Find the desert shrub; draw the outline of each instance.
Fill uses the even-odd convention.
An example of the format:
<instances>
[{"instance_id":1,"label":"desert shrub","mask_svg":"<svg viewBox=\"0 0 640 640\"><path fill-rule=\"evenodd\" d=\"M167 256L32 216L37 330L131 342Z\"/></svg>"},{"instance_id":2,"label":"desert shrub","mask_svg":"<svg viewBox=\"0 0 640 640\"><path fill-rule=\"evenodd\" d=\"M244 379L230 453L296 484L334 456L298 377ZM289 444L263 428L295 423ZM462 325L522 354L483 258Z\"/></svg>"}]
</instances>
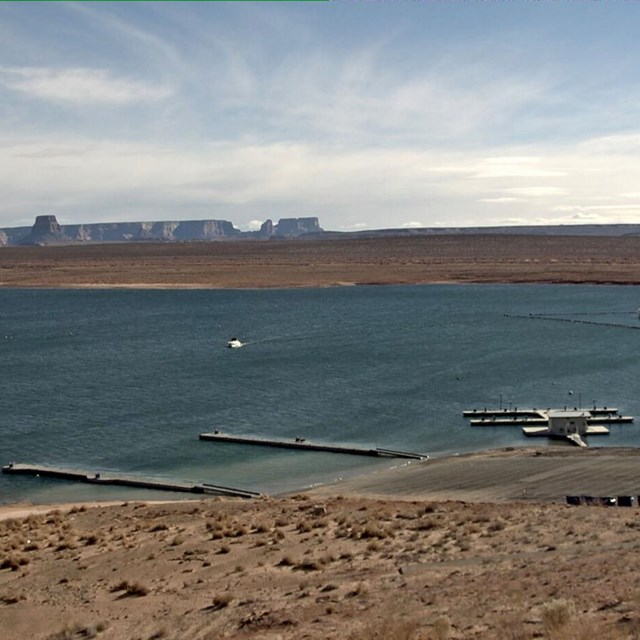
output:
<instances>
[{"instance_id":1,"label":"desert shrub","mask_svg":"<svg viewBox=\"0 0 640 640\"><path fill-rule=\"evenodd\" d=\"M351 597L366 596L369 594L369 588L366 582L360 582L355 588L350 591L347 595Z\"/></svg>"},{"instance_id":2,"label":"desert shrub","mask_svg":"<svg viewBox=\"0 0 640 640\"><path fill-rule=\"evenodd\" d=\"M500 531L505 529L506 524L503 520L499 519L491 523L488 527L488 531L495 532Z\"/></svg>"},{"instance_id":3,"label":"desert shrub","mask_svg":"<svg viewBox=\"0 0 640 640\"><path fill-rule=\"evenodd\" d=\"M222 594L218 594L213 597L212 602L212 607L215 609L219 609L226 608L233 600L233 596L229 593L224 593Z\"/></svg>"},{"instance_id":4,"label":"desert shrub","mask_svg":"<svg viewBox=\"0 0 640 640\"><path fill-rule=\"evenodd\" d=\"M420 531L428 531L437 528L439 524L435 520L431 519L425 519L427 520L422 520L415 526L415 530Z\"/></svg>"},{"instance_id":5,"label":"desert shrub","mask_svg":"<svg viewBox=\"0 0 640 640\"><path fill-rule=\"evenodd\" d=\"M418 638L419 625L414 620L403 620L391 618L380 621L373 621L353 632L347 636L348 640L413 640Z\"/></svg>"},{"instance_id":6,"label":"desert shrub","mask_svg":"<svg viewBox=\"0 0 640 640\"><path fill-rule=\"evenodd\" d=\"M47 640L74 640L78 638L94 638L108 627L103 621L89 625L82 625L77 623L65 626L62 630L49 636Z\"/></svg>"},{"instance_id":7,"label":"desert shrub","mask_svg":"<svg viewBox=\"0 0 640 640\"><path fill-rule=\"evenodd\" d=\"M320 560L308 559L310 560L304 560L296 565L295 565L294 569L298 570L307 571L316 571L321 569L323 565Z\"/></svg>"},{"instance_id":8,"label":"desert shrub","mask_svg":"<svg viewBox=\"0 0 640 640\"><path fill-rule=\"evenodd\" d=\"M299 522L296 528L299 533L306 533L310 532L312 528L311 524L306 521L302 521L300 522Z\"/></svg>"},{"instance_id":9,"label":"desert shrub","mask_svg":"<svg viewBox=\"0 0 640 640\"><path fill-rule=\"evenodd\" d=\"M432 625L431 633L431 637L435 640L449 640L451 633L451 623L449 617L445 615L439 617L435 619Z\"/></svg>"},{"instance_id":10,"label":"desert shrub","mask_svg":"<svg viewBox=\"0 0 640 640\"><path fill-rule=\"evenodd\" d=\"M573 617L575 613L575 606L573 602L563 598L548 601L541 606L541 617L544 628L548 632L554 632L566 625Z\"/></svg>"},{"instance_id":11,"label":"desert shrub","mask_svg":"<svg viewBox=\"0 0 640 640\"><path fill-rule=\"evenodd\" d=\"M254 526L253 529L254 533L266 533L270 531L270 528L268 524L264 522L260 522Z\"/></svg>"},{"instance_id":12,"label":"desert shrub","mask_svg":"<svg viewBox=\"0 0 640 640\"><path fill-rule=\"evenodd\" d=\"M376 538L380 539L388 537L389 533L382 528L377 525L371 523L367 523L360 533L360 539L367 539Z\"/></svg>"},{"instance_id":13,"label":"desert shrub","mask_svg":"<svg viewBox=\"0 0 640 640\"><path fill-rule=\"evenodd\" d=\"M112 592L124 591L123 596L128 597L139 597L146 596L149 592L147 587L138 582L131 582L124 580L114 586L109 590Z\"/></svg>"},{"instance_id":14,"label":"desert shrub","mask_svg":"<svg viewBox=\"0 0 640 640\"><path fill-rule=\"evenodd\" d=\"M9 569L12 571L17 571L21 565L28 563L28 560L15 556L6 556L0 563L0 570L5 569Z\"/></svg>"}]
</instances>

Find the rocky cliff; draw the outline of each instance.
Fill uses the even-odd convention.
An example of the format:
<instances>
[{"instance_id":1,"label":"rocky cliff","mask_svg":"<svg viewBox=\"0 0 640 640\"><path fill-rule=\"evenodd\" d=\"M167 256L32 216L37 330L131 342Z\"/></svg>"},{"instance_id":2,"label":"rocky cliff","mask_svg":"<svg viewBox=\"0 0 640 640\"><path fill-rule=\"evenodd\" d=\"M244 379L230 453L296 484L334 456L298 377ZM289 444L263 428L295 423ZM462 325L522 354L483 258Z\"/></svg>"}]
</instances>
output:
<instances>
[{"instance_id":1,"label":"rocky cliff","mask_svg":"<svg viewBox=\"0 0 640 640\"><path fill-rule=\"evenodd\" d=\"M27 245L43 245L64 243L70 240L65 234L57 221L56 217L52 215L37 216L34 224L28 235L20 240L18 244Z\"/></svg>"},{"instance_id":2,"label":"rocky cliff","mask_svg":"<svg viewBox=\"0 0 640 640\"><path fill-rule=\"evenodd\" d=\"M307 217L305 218L286 218L280 219L276 225L269 219L261 226L259 234L262 236L296 237L304 234L321 232L324 230L319 226L319 221L317 217Z\"/></svg>"},{"instance_id":3,"label":"rocky cliff","mask_svg":"<svg viewBox=\"0 0 640 640\"><path fill-rule=\"evenodd\" d=\"M224 220L201 220L165 222L99 223L60 226L54 215L42 215L37 217L32 228L25 227L0 229L0 246L23 245L45 245L71 243L102 242L177 241L207 241L240 238L267 238L275 236L297 237L306 233L322 231L317 218L291 218L281 219L275 226L271 220L267 220L258 232L243 232L235 228L231 222Z\"/></svg>"}]
</instances>

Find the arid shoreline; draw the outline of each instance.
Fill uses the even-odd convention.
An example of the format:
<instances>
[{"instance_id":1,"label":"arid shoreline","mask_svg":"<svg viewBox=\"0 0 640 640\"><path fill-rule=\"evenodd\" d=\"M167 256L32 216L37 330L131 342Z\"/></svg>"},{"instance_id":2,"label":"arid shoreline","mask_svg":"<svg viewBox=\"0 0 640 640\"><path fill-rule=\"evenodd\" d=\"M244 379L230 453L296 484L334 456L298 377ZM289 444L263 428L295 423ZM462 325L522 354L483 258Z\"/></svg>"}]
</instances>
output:
<instances>
[{"instance_id":1,"label":"arid shoreline","mask_svg":"<svg viewBox=\"0 0 640 640\"><path fill-rule=\"evenodd\" d=\"M160 639L219 640L223 638L338 640L508 640L608 638L617 640L637 638L640 631L640 585L636 569L640 508L574 506L536 500L535 491L516 500L492 494L496 486L511 484L519 469L521 482L562 492L574 482L589 490L638 490L640 455L632 449L582 451L559 447L543 449L502 450L429 461L297 495L256 500L214 499L158 503L136 502L35 508L27 515L27 504L3 508L13 516L0 521L0 627L6 640L62 640L99 637L105 640ZM486 475L481 466L488 462L493 479L488 486L479 481L475 496L460 494ZM452 492L448 498L441 482L446 481Z\"/></svg>"},{"instance_id":2,"label":"arid shoreline","mask_svg":"<svg viewBox=\"0 0 640 640\"><path fill-rule=\"evenodd\" d=\"M160 243L96 244L40 247L0 247L0 287L205 288L276 288L398 284L465 283L555 283L640 284L640 237L465 235L432 236L365 238L345 238L330 240L295 239L274 241L226 241L199 243Z\"/></svg>"},{"instance_id":3,"label":"arid shoreline","mask_svg":"<svg viewBox=\"0 0 640 640\"><path fill-rule=\"evenodd\" d=\"M640 581L636 570L640 508L566 506L566 494L640 496L640 451L633 449L542 447L481 452L414 463L285 497L77 505L5 505L0 507L0 628L6 640L78 640L89 637L104 640L220 640L224 638L262 640L525 640L630 639L640 637ZM640 283L640 238L448 236L429 238L241 243L110 245L0 249L0 287L247 288L446 283Z\"/></svg>"}]
</instances>

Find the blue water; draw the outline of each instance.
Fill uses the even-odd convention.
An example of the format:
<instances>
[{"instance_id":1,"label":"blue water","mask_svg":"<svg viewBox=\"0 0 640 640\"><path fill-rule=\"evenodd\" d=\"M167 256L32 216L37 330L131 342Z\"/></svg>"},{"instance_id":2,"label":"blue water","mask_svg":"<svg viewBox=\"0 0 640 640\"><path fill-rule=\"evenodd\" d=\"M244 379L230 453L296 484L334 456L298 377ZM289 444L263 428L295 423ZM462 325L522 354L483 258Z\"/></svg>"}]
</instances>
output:
<instances>
[{"instance_id":1,"label":"blue water","mask_svg":"<svg viewBox=\"0 0 640 640\"><path fill-rule=\"evenodd\" d=\"M19 461L221 484L274 493L400 464L396 461L200 442L198 433L218 429L235 433L292 437L419 451L434 456L509 445L531 444L517 427L471 428L461 415L464 408L504 405L548 407L605 404L640 418L640 398L636 390L640 372L638 317L639 294L637 287L526 285L441 285L253 291L170 290L0 290L0 463ZM163 494L0 475L0 502L159 497ZM591 440L595 446L639 446L637 426L613 426L610 436ZM555 313L624 327L514 318L504 314ZM242 350L225 348L231 335L249 343Z\"/></svg>"}]
</instances>

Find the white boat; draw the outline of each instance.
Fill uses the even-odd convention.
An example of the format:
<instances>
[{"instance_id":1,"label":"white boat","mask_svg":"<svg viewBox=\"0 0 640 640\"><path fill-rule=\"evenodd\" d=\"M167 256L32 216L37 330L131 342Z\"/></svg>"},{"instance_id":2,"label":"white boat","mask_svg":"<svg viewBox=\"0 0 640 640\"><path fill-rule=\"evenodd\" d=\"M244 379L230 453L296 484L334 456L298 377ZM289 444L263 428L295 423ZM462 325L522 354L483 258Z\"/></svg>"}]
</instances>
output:
<instances>
[{"instance_id":1,"label":"white boat","mask_svg":"<svg viewBox=\"0 0 640 640\"><path fill-rule=\"evenodd\" d=\"M228 341L227 346L229 348L239 348L245 345L244 344L244 343L239 340L240 339L233 337L235 338L232 338Z\"/></svg>"}]
</instances>

